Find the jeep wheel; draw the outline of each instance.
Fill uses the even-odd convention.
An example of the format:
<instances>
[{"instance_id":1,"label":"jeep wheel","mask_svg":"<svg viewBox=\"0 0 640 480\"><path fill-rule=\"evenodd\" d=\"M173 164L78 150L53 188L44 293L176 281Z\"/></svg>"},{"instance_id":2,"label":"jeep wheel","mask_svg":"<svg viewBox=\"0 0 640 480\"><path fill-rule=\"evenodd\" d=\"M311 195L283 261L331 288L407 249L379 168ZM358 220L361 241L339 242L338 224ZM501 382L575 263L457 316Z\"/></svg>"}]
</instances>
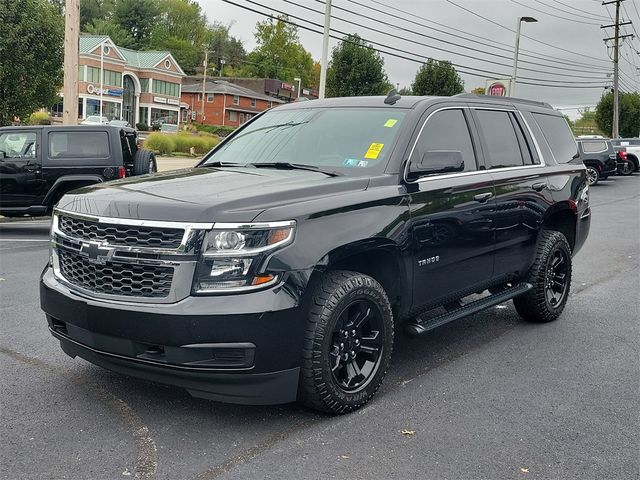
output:
<instances>
[{"instance_id":1,"label":"jeep wheel","mask_svg":"<svg viewBox=\"0 0 640 480\"><path fill-rule=\"evenodd\" d=\"M591 166L587 166L586 168L587 172L587 178L589 186L593 186L597 184L599 179L599 173L597 169L595 167Z\"/></svg>"},{"instance_id":2,"label":"jeep wheel","mask_svg":"<svg viewBox=\"0 0 640 480\"><path fill-rule=\"evenodd\" d=\"M618 169L618 174L622 175L623 176L627 176L631 175L634 171L635 169L635 165L630 161L624 161L620 167Z\"/></svg>"},{"instance_id":3,"label":"jeep wheel","mask_svg":"<svg viewBox=\"0 0 640 480\"><path fill-rule=\"evenodd\" d=\"M377 281L367 275L346 271L333 271L325 274L314 293L305 334L300 386L300 399L306 406L322 411L337 414L347 413L361 407L373 396L380 386L390 363L393 344L394 329L391 308L384 289Z\"/></svg>"},{"instance_id":4,"label":"jeep wheel","mask_svg":"<svg viewBox=\"0 0 640 480\"><path fill-rule=\"evenodd\" d=\"M562 312L569 296L572 271L572 263L570 247L564 235L556 231L544 230L539 235L536 255L534 263L530 270L526 281L533 285L532 289L526 293L514 299L514 304L519 315L527 321L542 323L556 320Z\"/></svg>"},{"instance_id":5,"label":"jeep wheel","mask_svg":"<svg viewBox=\"0 0 640 480\"><path fill-rule=\"evenodd\" d=\"M142 175L150 173L154 173L157 171L157 167L156 158L153 152L143 149L139 149L136 153L134 161L133 175Z\"/></svg>"}]
</instances>

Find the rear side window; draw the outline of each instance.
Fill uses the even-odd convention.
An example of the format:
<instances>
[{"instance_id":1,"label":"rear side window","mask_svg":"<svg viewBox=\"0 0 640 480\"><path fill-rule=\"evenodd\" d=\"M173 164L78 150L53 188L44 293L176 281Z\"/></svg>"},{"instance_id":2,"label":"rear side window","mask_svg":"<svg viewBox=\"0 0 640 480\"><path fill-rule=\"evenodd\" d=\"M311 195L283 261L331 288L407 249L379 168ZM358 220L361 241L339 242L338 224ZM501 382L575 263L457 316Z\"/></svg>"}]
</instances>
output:
<instances>
[{"instance_id":1,"label":"rear side window","mask_svg":"<svg viewBox=\"0 0 640 480\"><path fill-rule=\"evenodd\" d=\"M477 170L476 158L471 137L466 119L461 109L450 109L441 111L434 114L427 122L416 145L413 156L412 162L419 162L423 155L429 152L448 151L461 152L464 163L464 171L473 171Z\"/></svg>"},{"instance_id":2,"label":"rear side window","mask_svg":"<svg viewBox=\"0 0 640 480\"><path fill-rule=\"evenodd\" d=\"M481 131L487 148L486 157L487 166L492 169L499 168L515 167L525 165L525 161L522 153L527 152L527 160L526 164L531 164L531 156L527 146L521 150L521 142L525 142L521 131L517 133L516 129L520 128L510 112L505 111L477 110L476 112L479 122L480 131Z\"/></svg>"},{"instance_id":3,"label":"rear side window","mask_svg":"<svg viewBox=\"0 0 640 480\"><path fill-rule=\"evenodd\" d=\"M32 132L9 132L0 134L0 161L4 158L21 158L32 159L36 157L36 134Z\"/></svg>"},{"instance_id":4,"label":"rear side window","mask_svg":"<svg viewBox=\"0 0 640 480\"><path fill-rule=\"evenodd\" d=\"M108 158L110 152L107 132L76 131L70 132L50 132L48 137L49 157L52 158Z\"/></svg>"},{"instance_id":5,"label":"rear side window","mask_svg":"<svg viewBox=\"0 0 640 480\"><path fill-rule=\"evenodd\" d=\"M577 146L572 133L565 119L559 116L535 113L531 114L541 130L546 141L555 159L559 163L568 163L573 159L577 152Z\"/></svg>"},{"instance_id":6,"label":"rear side window","mask_svg":"<svg viewBox=\"0 0 640 480\"><path fill-rule=\"evenodd\" d=\"M608 150L608 146L606 141L582 141L582 148L585 153L600 153L604 152Z\"/></svg>"}]
</instances>

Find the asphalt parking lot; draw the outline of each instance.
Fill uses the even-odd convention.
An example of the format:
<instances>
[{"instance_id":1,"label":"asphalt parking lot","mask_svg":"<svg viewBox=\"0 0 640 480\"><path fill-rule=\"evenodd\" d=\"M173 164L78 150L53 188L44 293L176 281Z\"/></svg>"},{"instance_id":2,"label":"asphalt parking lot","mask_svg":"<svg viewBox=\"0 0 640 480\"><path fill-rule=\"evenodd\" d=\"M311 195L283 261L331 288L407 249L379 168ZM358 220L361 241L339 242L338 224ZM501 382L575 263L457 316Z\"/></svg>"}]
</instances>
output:
<instances>
[{"instance_id":1,"label":"asphalt parking lot","mask_svg":"<svg viewBox=\"0 0 640 480\"><path fill-rule=\"evenodd\" d=\"M294 404L274 407L253 407L226 405L192 398L184 391L121 376L65 355L48 332L38 299L38 276L47 260L48 220L0 223L0 289L2 333L0 337L0 479L115 479L119 478L174 479L367 479L371 478L400 479L640 479L640 306L640 173L630 177L617 177L591 188L592 230L586 245L575 259L571 299L560 321L543 325L526 324L517 317L511 302L440 328L420 340L398 339L392 366L381 391L371 403L356 413L339 417L322 416Z\"/></svg>"}]
</instances>

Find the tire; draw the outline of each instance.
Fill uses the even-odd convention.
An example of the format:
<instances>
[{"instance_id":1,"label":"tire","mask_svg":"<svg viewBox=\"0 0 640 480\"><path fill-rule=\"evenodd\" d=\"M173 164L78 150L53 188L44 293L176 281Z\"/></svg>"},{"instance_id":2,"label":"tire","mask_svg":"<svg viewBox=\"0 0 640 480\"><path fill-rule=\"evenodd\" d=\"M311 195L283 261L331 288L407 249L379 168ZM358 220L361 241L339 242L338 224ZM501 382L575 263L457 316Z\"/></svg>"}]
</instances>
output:
<instances>
[{"instance_id":1,"label":"tire","mask_svg":"<svg viewBox=\"0 0 640 480\"><path fill-rule=\"evenodd\" d=\"M154 153L148 150L141 149L136 152L134 160L134 165L133 172L134 176L157 172L157 165L156 158Z\"/></svg>"},{"instance_id":2,"label":"tire","mask_svg":"<svg viewBox=\"0 0 640 480\"><path fill-rule=\"evenodd\" d=\"M514 303L516 310L522 318L529 322L542 323L550 322L557 319L564 310L570 291L572 268L571 249L564 235L560 232L549 230L543 230L539 235L535 259L525 281L533 285L533 288L524 294L515 298Z\"/></svg>"},{"instance_id":3,"label":"tire","mask_svg":"<svg viewBox=\"0 0 640 480\"><path fill-rule=\"evenodd\" d=\"M618 174L623 176L627 176L632 175L635 170L635 166L632 162L627 160L618 168Z\"/></svg>"},{"instance_id":4,"label":"tire","mask_svg":"<svg viewBox=\"0 0 640 480\"><path fill-rule=\"evenodd\" d=\"M596 167L590 166L586 166L587 174L588 185L593 186L597 184L600 179L600 175Z\"/></svg>"},{"instance_id":5,"label":"tire","mask_svg":"<svg viewBox=\"0 0 640 480\"><path fill-rule=\"evenodd\" d=\"M330 271L323 276L314 292L305 333L299 393L299 399L306 406L313 409L334 414L344 414L360 408L372 398L380 386L389 366L393 347L394 323L390 304L383 288L375 279L363 274L347 271Z\"/></svg>"}]
</instances>

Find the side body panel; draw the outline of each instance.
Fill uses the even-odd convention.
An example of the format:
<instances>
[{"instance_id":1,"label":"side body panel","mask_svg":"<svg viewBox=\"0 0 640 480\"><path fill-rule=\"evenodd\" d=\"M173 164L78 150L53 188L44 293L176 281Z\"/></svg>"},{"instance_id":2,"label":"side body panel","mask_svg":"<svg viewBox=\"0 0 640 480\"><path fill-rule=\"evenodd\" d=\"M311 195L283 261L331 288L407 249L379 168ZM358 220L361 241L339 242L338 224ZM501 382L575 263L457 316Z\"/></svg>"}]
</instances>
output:
<instances>
[{"instance_id":1,"label":"side body panel","mask_svg":"<svg viewBox=\"0 0 640 480\"><path fill-rule=\"evenodd\" d=\"M20 129L12 129L0 130L0 134L10 133L15 135L26 134L35 136L36 141L35 146L30 146L28 154L23 153L12 155L9 151L7 156L0 158L0 207L27 207L33 204L37 204L44 196L46 189L43 181L42 162L41 157L42 153L40 129Z\"/></svg>"}]
</instances>

